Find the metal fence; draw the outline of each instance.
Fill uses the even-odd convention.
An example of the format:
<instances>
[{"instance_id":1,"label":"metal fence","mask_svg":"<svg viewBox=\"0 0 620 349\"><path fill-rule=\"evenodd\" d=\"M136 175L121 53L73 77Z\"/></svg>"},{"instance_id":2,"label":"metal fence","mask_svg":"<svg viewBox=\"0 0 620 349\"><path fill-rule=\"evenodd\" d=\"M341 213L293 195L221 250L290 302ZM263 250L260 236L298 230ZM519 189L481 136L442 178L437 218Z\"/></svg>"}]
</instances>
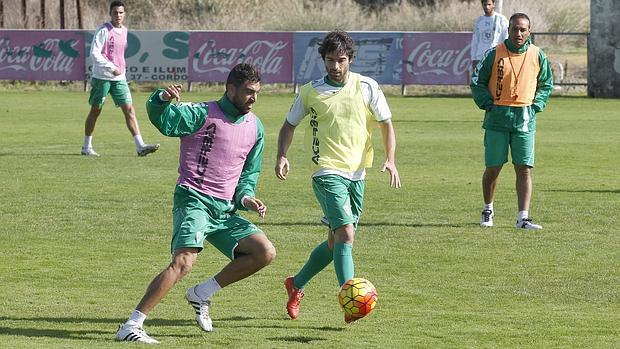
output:
<instances>
[{"instance_id":1,"label":"metal fence","mask_svg":"<svg viewBox=\"0 0 620 349\"><path fill-rule=\"evenodd\" d=\"M532 41L545 52L551 62L554 76L554 84L559 87L570 86L588 86L588 39L589 33L579 32L541 32L532 34Z\"/></svg>"}]
</instances>

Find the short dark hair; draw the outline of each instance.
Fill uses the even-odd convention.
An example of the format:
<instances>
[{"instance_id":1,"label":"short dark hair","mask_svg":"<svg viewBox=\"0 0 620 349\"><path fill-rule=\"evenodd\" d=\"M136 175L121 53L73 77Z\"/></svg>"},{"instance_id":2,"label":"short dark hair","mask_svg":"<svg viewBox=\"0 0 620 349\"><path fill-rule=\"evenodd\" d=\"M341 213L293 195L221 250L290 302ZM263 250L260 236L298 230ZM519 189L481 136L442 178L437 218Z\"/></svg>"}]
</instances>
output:
<instances>
[{"instance_id":1,"label":"short dark hair","mask_svg":"<svg viewBox=\"0 0 620 349\"><path fill-rule=\"evenodd\" d=\"M120 7L122 6L126 11L126 6L124 2L119 0L114 0L116 1L112 1L109 8L110 13L114 7Z\"/></svg>"},{"instance_id":2,"label":"short dark hair","mask_svg":"<svg viewBox=\"0 0 620 349\"><path fill-rule=\"evenodd\" d=\"M261 81L261 76L260 72L257 67L252 64L244 63L240 63L233 67L228 76L226 84L231 84L237 88L241 86L246 82L250 82L255 83Z\"/></svg>"},{"instance_id":3,"label":"short dark hair","mask_svg":"<svg viewBox=\"0 0 620 349\"><path fill-rule=\"evenodd\" d=\"M482 4L486 1L488 0L480 0L481 4ZM494 5L496 1L495 0L491 0L491 1Z\"/></svg>"},{"instance_id":4,"label":"short dark hair","mask_svg":"<svg viewBox=\"0 0 620 349\"><path fill-rule=\"evenodd\" d=\"M515 20L521 18L523 18L527 20L528 22L528 27L532 26L531 25L531 21L528 15L524 13L520 13L520 12L512 15L509 20L509 24L512 24L514 19Z\"/></svg>"},{"instance_id":5,"label":"short dark hair","mask_svg":"<svg viewBox=\"0 0 620 349\"><path fill-rule=\"evenodd\" d=\"M325 59L326 54L334 52L338 54L345 54L350 58L348 59L353 59L355 52L355 43L351 36L347 32L340 30L335 30L326 34L318 49L318 51L322 58Z\"/></svg>"}]
</instances>

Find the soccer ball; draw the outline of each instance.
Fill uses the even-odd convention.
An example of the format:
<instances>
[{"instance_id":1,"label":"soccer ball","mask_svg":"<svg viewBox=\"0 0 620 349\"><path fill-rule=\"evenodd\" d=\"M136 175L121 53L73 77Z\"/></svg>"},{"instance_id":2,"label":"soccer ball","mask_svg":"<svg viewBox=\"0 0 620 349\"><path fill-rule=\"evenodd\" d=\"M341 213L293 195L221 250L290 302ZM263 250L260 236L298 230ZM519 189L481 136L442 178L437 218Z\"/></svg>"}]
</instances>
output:
<instances>
[{"instance_id":1,"label":"soccer ball","mask_svg":"<svg viewBox=\"0 0 620 349\"><path fill-rule=\"evenodd\" d=\"M338 295L338 301L345 313L347 315L354 319L359 319L364 317L370 313L375 308L378 299L378 295L375 286L369 281L362 278L353 278L344 283L340 289Z\"/></svg>"}]
</instances>

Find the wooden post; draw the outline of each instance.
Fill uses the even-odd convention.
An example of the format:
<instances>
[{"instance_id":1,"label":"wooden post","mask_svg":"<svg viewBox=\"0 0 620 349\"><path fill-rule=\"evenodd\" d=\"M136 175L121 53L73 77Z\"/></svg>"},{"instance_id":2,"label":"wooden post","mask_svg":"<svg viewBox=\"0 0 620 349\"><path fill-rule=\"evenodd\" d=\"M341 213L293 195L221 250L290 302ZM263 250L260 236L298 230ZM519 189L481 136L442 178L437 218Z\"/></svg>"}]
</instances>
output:
<instances>
[{"instance_id":1,"label":"wooden post","mask_svg":"<svg viewBox=\"0 0 620 349\"><path fill-rule=\"evenodd\" d=\"M0 0L0 28L4 28L4 15L3 2L4 1Z\"/></svg>"},{"instance_id":2,"label":"wooden post","mask_svg":"<svg viewBox=\"0 0 620 349\"><path fill-rule=\"evenodd\" d=\"M22 0L22 20L24 27L24 28L28 28L27 13L27 0Z\"/></svg>"},{"instance_id":3,"label":"wooden post","mask_svg":"<svg viewBox=\"0 0 620 349\"><path fill-rule=\"evenodd\" d=\"M45 11L45 0L41 0L40 13L41 19L40 21L41 27L43 30L46 26Z\"/></svg>"},{"instance_id":4,"label":"wooden post","mask_svg":"<svg viewBox=\"0 0 620 349\"><path fill-rule=\"evenodd\" d=\"M84 29L83 26L82 14L83 14L82 2L80 0L76 0L77 17L78 23L78 28L80 29Z\"/></svg>"},{"instance_id":5,"label":"wooden post","mask_svg":"<svg viewBox=\"0 0 620 349\"><path fill-rule=\"evenodd\" d=\"M64 0L59 0L60 21L60 29L65 29L65 4Z\"/></svg>"}]
</instances>

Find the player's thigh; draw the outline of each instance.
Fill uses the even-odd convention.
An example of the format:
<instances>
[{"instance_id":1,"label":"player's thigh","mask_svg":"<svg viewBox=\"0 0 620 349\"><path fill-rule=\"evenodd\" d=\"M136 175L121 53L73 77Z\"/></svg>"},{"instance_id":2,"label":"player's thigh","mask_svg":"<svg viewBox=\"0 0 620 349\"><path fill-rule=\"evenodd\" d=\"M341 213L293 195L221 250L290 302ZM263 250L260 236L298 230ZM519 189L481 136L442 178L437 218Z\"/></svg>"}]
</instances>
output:
<instances>
[{"instance_id":1,"label":"player's thigh","mask_svg":"<svg viewBox=\"0 0 620 349\"><path fill-rule=\"evenodd\" d=\"M243 217L238 215L231 215L230 217L220 220L214 230L207 235L206 240L208 242L231 260L233 260L237 252L244 254L252 252L248 249L252 248L247 244L251 244L255 241L244 242L244 245L238 250L241 241L248 237L255 235L264 235L263 231L261 230L254 224ZM253 246L254 248L258 248L257 246Z\"/></svg>"},{"instance_id":2,"label":"player's thigh","mask_svg":"<svg viewBox=\"0 0 620 349\"><path fill-rule=\"evenodd\" d=\"M100 108L104 105L106 97L110 91L111 85L110 81L93 78L91 78L91 88L89 98L89 104L96 107Z\"/></svg>"},{"instance_id":3,"label":"player's thigh","mask_svg":"<svg viewBox=\"0 0 620 349\"><path fill-rule=\"evenodd\" d=\"M511 155L513 164L522 165L526 165L530 167L534 167L535 157L535 131L530 131L528 132L515 132L511 134Z\"/></svg>"},{"instance_id":4,"label":"player's thigh","mask_svg":"<svg viewBox=\"0 0 620 349\"><path fill-rule=\"evenodd\" d=\"M364 197L365 185L364 179L359 181L351 181L349 188L349 195L351 207L352 214L355 219L355 225L358 222L363 210Z\"/></svg>"},{"instance_id":5,"label":"player's thigh","mask_svg":"<svg viewBox=\"0 0 620 349\"><path fill-rule=\"evenodd\" d=\"M177 250L183 248L196 248L200 252L203 248L205 237L212 228L211 217L209 217L209 212L204 204L198 199L190 197L186 197L180 198L175 195L175 201L173 209L173 229L171 243L171 252L173 253Z\"/></svg>"},{"instance_id":6,"label":"player's thigh","mask_svg":"<svg viewBox=\"0 0 620 349\"><path fill-rule=\"evenodd\" d=\"M484 151L485 167L496 167L502 165L508 161L508 152L510 144L510 133L508 132L489 130L485 130L484 139Z\"/></svg>"},{"instance_id":7,"label":"player's thigh","mask_svg":"<svg viewBox=\"0 0 620 349\"><path fill-rule=\"evenodd\" d=\"M313 188L315 195L321 206L324 215L331 229L333 230L347 224L354 224L358 221L352 209L351 199L349 189L351 181L338 175L327 175L323 176L313 177Z\"/></svg>"},{"instance_id":8,"label":"player's thigh","mask_svg":"<svg viewBox=\"0 0 620 349\"><path fill-rule=\"evenodd\" d=\"M114 101L115 105L119 106L126 105L132 105L132 96L128 84L126 80L121 80L119 81L111 81L110 93Z\"/></svg>"}]
</instances>

